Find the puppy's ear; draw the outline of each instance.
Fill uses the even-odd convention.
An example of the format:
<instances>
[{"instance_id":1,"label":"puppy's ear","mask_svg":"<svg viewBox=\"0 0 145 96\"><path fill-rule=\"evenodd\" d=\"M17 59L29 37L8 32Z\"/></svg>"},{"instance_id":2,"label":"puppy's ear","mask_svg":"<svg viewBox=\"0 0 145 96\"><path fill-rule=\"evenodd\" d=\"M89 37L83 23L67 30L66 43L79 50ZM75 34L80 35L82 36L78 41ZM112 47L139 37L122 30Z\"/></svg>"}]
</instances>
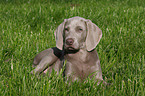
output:
<instances>
[{"instance_id":1,"label":"puppy's ear","mask_svg":"<svg viewBox=\"0 0 145 96\"><path fill-rule=\"evenodd\" d=\"M64 22L61 23L55 31L54 33L56 42L56 47L61 50L63 49L63 34L64 26L66 22L66 18L64 21Z\"/></svg>"},{"instance_id":2,"label":"puppy's ear","mask_svg":"<svg viewBox=\"0 0 145 96\"><path fill-rule=\"evenodd\" d=\"M86 45L87 51L91 51L96 47L100 40L102 36L102 32L97 25L93 23L89 20L87 22L87 32L88 30L86 40Z\"/></svg>"}]
</instances>

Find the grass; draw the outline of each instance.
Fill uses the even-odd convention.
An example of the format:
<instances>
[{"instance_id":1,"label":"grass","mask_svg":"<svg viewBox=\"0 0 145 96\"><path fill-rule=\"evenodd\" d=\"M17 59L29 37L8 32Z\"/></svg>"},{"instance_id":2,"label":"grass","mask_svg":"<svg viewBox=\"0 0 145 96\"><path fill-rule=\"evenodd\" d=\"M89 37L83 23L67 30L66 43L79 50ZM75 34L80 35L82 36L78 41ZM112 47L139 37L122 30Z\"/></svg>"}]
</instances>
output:
<instances>
[{"instance_id":1,"label":"grass","mask_svg":"<svg viewBox=\"0 0 145 96\"><path fill-rule=\"evenodd\" d=\"M44 96L48 95L71 96L78 96L82 95L91 96L97 95L98 96L145 96L145 85L144 87L145 79L145 14L145 0L89 0L91 1L83 0L84 1L78 0L25 0L1 0L0 5L0 95L3 96ZM103 36L100 42L96 48L100 58L103 75L104 80L113 85L109 85L111 86L96 85L93 80L88 79L88 82L85 83L75 82L69 85L70 84L65 83L64 78L60 75L56 77L55 72L50 76L35 76L30 74L30 72L33 68L32 67L33 58L37 55L36 54L48 48L55 46L55 41L53 33L57 27L64 19L69 18L74 16L78 16L83 17L89 19L93 22L99 26L103 33Z\"/></svg>"}]
</instances>

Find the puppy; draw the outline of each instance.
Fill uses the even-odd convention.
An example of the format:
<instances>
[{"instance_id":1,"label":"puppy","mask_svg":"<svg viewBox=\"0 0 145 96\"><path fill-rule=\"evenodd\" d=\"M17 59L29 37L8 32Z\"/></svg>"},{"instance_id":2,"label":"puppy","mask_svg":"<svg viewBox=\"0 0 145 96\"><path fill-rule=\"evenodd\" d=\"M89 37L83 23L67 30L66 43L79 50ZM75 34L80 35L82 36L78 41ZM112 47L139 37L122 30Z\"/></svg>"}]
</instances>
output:
<instances>
[{"instance_id":1,"label":"puppy","mask_svg":"<svg viewBox=\"0 0 145 96\"><path fill-rule=\"evenodd\" d=\"M91 79L92 78L95 76L95 80L98 81L103 81L102 74L99 58L95 48L99 42L102 36L102 32L97 25L96 25L89 20L81 17L71 17L73 18L66 19L59 25L55 32L56 47L52 48L50 48L39 53L34 59L34 65L37 65L35 69L31 71L31 73L36 74L38 74L43 71L48 67L49 74L51 74L53 68L59 75L59 73L61 68L62 68L64 60L66 63L64 74L67 78L68 81L82 80L86 79L89 75Z\"/></svg>"}]
</instances>

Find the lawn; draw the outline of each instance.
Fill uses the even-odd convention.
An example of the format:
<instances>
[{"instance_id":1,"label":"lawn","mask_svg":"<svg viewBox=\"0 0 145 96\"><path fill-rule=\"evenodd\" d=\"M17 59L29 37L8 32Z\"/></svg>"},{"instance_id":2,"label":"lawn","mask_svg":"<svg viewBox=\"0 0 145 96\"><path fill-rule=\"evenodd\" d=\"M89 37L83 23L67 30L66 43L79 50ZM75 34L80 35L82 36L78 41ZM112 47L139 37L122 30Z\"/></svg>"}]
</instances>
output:
<instances>
[{"instance_id":1,"label":"lawn","mask_svg":"<svg viewBox=\"0 0 145 96\"><path fill-rule=\"evenodd\" d=\"M144 96L145 94L145 52L145 0L1 0L0 3L0 96L56 96L54 95L63 96L128 96ZM65 82L61 74L57 76L54 71L51 76L45 75L47 76L37 76L30 74L32 68L33 58L40 52L46 49L51 47L55 47L55 43L54 32L57 27L64 19L69 18L75 16L79 16L84 18L89 19L97 25L102 31L103 35L101 40L96 49L98 53L100 59L103 77L106 82L111 83L111 85L107 86L102 85L104 84L97 85L94 81L88 78L88 82L85 83L81 82L76 82L69 84Z\"/></svg>"}]
</instances>

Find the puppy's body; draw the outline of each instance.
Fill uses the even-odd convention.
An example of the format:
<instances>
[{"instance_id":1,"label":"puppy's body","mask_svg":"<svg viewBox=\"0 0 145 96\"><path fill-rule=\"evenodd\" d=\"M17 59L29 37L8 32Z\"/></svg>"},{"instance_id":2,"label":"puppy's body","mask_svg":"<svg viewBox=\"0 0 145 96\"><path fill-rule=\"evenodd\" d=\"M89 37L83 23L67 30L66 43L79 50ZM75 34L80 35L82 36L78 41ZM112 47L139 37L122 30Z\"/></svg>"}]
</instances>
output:
<instances>
[{"instance_id":1,"label":"puppy's body","mask_svg":"<svg viewBox=\"0 0 145 96\"><path fill-rule=\"evenodd\" d=\"M58 73L62 67L62 63L65 59L67 61L66 63L65 72L64 72L67 79L72 81L79 80L83 80L89 76L92 78L94 75L96 80L103 80L102 75L102 73L100 63L97 52L94 49L100 41L102 34L101 30L93 23L89 20L79 17L75 17L67 19L62 23L61 23L55 32L56 46L60 51L59 51L61 55L60 57L56 56L56 54L53 54L57 51L50 48L45 51L38 54L34 60L35 61L39 62L39 63L36 67L31 73L39 73L44 70L48 65L49 70L50 74L53 67Z\"/></svg>"},{"instance_id":2,"label":"puppy's body","mask_svg":"<svg viewBox=\"0 0 145 96\"><path fill-rule=\"evenodd\" d=\"M97 50L91 51L93 52L88 52L82 49L80 51L74 54L66 54L65 56L65 60L67 60L66 65L65 75L69 78L73 80L71 81L80 80L78 79L83 80L89 76L92 78L95 74L96 79L99 80L103 80L102 78L102 74L101 70L100 63L97 52L95 51Z\"/></svg>"}]
</instances>

